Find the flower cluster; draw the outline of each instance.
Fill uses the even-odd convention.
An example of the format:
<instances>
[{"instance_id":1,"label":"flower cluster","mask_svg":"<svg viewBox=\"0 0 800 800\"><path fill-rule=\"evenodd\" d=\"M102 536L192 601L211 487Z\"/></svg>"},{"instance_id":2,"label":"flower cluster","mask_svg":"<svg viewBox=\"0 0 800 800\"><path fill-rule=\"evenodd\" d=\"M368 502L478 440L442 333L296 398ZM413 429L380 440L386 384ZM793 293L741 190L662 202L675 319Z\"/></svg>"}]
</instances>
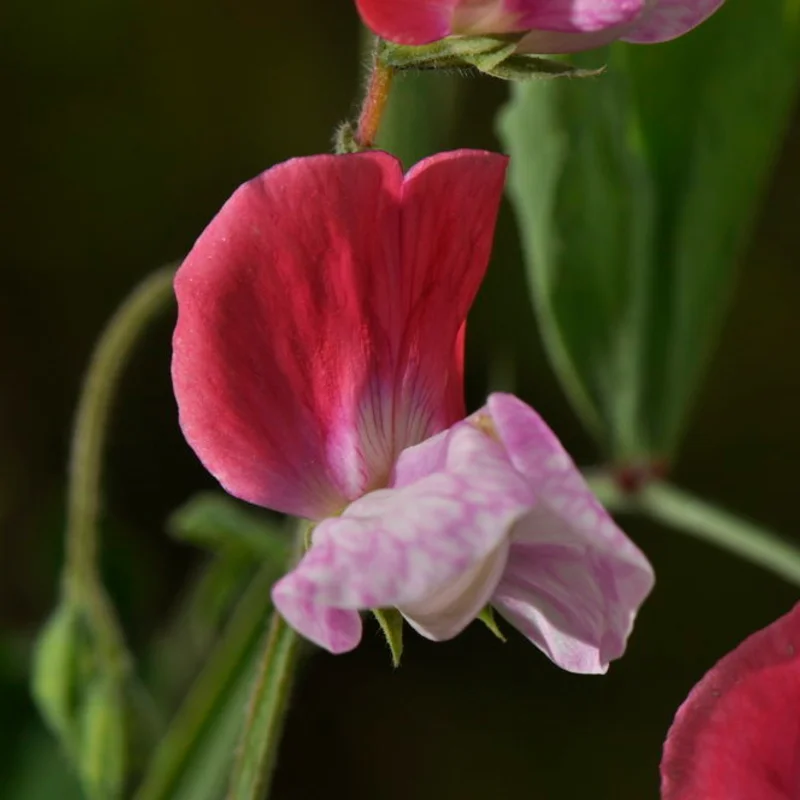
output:
<instances>
[{"instance_id":1,"label":"flower cluster","mask_svg":"<svg viewBox=\"0 0 800 800\"><path fill-rule=\"evenodd\" d=\"M361 611L396 608L421 635L433 640L451 639L490 606L561 667L579 673L602 673L624 650L638 609L654 585L652 566L601 506L558 441L536 412L512 395L491 394L483 408L467 416L463 398L465 321L488 265L506 167L505 157L484 151L464 150L429 157L406 173L392 155L373 151L295 159L270 169L238 189L200 237L178 273L175 285L179 306L172 371L183 433L201 460L229 493L250 502L312 521L308 549L294 569L273 587L275 608L304 636L335 654L353 649L361 640ZM451 35L520 33L521 51L573 50L620 38L648 43L680 35L713 12L722 0L359 0L360 13L378 34L401 43L422 44Z\"/></svg>"}]
</instances>

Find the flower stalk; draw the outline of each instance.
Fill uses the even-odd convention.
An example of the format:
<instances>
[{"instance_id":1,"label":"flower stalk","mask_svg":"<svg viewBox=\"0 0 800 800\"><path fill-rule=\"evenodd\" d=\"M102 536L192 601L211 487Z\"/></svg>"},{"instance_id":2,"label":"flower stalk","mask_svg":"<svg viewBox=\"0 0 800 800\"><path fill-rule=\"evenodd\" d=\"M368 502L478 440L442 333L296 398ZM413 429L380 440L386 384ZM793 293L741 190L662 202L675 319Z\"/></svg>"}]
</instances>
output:
<instances>
[{"instance_id":1,"label":"flower stalk","mask_svg":"<svg viewBox=\"0 0 800 800\"><path fill-rule=\"evenodd\" d=\"M367 85L367 89L360 114L356 134L356 143L360 149L368 149L374 147L387 105L394 78L394 68L387 64L383 56L383 46L380 39L377 39L373 49L372 66Z\"/></svg>"}]
</instances>

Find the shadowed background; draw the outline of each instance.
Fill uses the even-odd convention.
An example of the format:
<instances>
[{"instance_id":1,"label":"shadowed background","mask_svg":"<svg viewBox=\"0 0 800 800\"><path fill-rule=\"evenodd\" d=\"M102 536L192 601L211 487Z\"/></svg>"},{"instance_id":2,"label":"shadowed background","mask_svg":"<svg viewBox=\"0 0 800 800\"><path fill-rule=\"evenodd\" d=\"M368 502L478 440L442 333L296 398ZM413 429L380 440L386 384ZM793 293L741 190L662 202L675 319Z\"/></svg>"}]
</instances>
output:
<instances>
[{"instance_id":1,"label":"shadowed background","mask_svg":"<svg viewBox=\"0 0 800 800\"><path fill-rule=\"evenodd\" d=\"M79 797L65 765L28 701L26 672L31 639L56 600L69 426L84 366L103 323L135 283L155 267L179 259L235 186L277 161L329 149L333 128L353 110L360 79L358 19L349 1L303 0L282 4L251 0L180 0L162 5L135 0L26 3L9 0L0 17L0 90L5 100L0 238L0 795L21 800ZM452 643L434 645L408 634L403 667L394 672L376 627L368 627L363 647L348 656L315 655L304 667L294 700L273 793L275 799L320 797L334 788L344 797L374 800L453 798L656 798L660 747L673 712L702 673L743 637L790 608L798 592L778 579L700 543L637 520L626 528L655 564L659 584L641 613L627 656L601 678L563 674L514 633L503 646L477 624ZM796 118L781 152L717 353L703 386L673 479L681 485L797 539L797 456L800 444L800 367L796 355L800 337L800 230L797 225L800 123ZM105 476L105 575L135 650L141 653L173 607L199 554L164 535L164 517L194 492L215 486L180 437L168 376L170 319L149 333L125 378L114 418ZM471 319L468 347L468 402L477 407L489 386L511 387L541 411L579 463L593 464L598 455L562 396L536 338L512 215L504 208L491 270ZM507 94L504 83L479 78L460 78L457 122L438 145L499 148L492 134L494 113ZM426 76L448 97L455 77ZM419 114L442 113L438 103Z\"/></svg>"}]
</instances>

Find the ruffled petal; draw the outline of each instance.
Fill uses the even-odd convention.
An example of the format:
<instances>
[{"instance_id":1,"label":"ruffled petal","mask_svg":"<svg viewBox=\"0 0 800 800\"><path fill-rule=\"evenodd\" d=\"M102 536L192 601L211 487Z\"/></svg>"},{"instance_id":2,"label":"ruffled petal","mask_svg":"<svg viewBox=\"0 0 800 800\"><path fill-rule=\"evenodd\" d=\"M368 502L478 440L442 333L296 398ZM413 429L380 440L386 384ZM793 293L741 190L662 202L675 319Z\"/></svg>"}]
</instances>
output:
<instances>
[{"instance_id":1,"label":"ruffled petal","mask_svg":"<svg viewBox=\"0 0 800 800\"><path fill-rule=\"evenodd\" d=\"M351 504L341 517L325 520L316 527L312 546L295 570L276 584L272 593L276 607L301 634L321 645L328 646L316 632L325 627L319 621L333 609L357 610L384 607L410 608L409 619L416 624L415 611L421 616L417 629L435 639L455 635L472 620L482 605L474 608L475 598L489 597L499 576L493 557L504 563L504 544L515 520L529 510L534 500L529 489L509 465L502 446L471 425L461 423L448 433L446 471L437 472L406 487L374 491ZM414 459L413 448L400 459ZM468 590L469 600L464 599L458 588Z\"/></svg>"},{"instance_id":2,"label":"ruffled petal","mask_svg":"<svg viewBox=\"0 0 800 800\"><path fill-rule=\"evenodd\" d=\"M703 22L723 5L724 0L651 0L648 8L636 22L631 29L621 37L626 41L645 44L663 42L676 38L688 32Z\"/></svg>"},{"instance_id":3,"label":"ruffled petal","mask_svg":"<svg viewBox=\"0 0 800 800\"><path fill-rule=\"evenodd\" d=\"M785 800L798 797L800 789L800 619L800 604L766 628L752 635L714 666L694 688L678 711L665 743L661 768L663 800Z\"/></svg>"},{"instance_id":4,"label":"ruffled petal","mask_svg":"<svg viewBox=\"0 0 800 800\"><path fill-rule=\"evenodd\" d=\"M626 537L599 503L550 429L533 410L512 395L496 394L490 396L484 413L488 413L515 469L525 476L538 501L536 507L515 525L506 570L491 601L497 610L546 653L558 665L573 672L604 673L610 661L622 655L637 612L655 582L652 567L638 548Z\"/></svg>"},{"instance_id":5,"label":"ruffled petal","mask_svg":"<svg viewBox=\"0 0 800 800\"><path fill-rule=\"evenodd\" d=\"M425 160L404 178L399 161L384 153L298 158L273 168L238 189L201 236L175 278L180 313L175 334L172 374L184 434L202 461L231 494L267 507L316 520L330 514L374 486L385 484L397 454L462 417L463 322L486 269L507 159L479 151L457 151Z\"/></svg>"}]
</instances>

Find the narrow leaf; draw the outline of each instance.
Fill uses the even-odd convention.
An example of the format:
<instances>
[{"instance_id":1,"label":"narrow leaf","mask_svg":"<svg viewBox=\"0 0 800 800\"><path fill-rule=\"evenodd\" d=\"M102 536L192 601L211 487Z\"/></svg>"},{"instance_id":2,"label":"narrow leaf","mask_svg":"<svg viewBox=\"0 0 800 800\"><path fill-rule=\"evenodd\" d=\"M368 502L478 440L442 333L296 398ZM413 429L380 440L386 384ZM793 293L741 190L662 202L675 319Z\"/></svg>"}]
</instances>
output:
<instances>
[{"instance_id":1,"label":"narrow leaf","mask_svg":"<svg viewBox=\"0 0 800 800\"><path fill-rule=\"evenodd\" d=\"M169 531L175 537L212 550L236 550L258 560L267 560L281 567L287 563L291 546L291 538L275 520L247 509L244 505L224 495L215 493L203 493L190 500L170 517L168 524Z\"/></svg>"}]
</instances>

